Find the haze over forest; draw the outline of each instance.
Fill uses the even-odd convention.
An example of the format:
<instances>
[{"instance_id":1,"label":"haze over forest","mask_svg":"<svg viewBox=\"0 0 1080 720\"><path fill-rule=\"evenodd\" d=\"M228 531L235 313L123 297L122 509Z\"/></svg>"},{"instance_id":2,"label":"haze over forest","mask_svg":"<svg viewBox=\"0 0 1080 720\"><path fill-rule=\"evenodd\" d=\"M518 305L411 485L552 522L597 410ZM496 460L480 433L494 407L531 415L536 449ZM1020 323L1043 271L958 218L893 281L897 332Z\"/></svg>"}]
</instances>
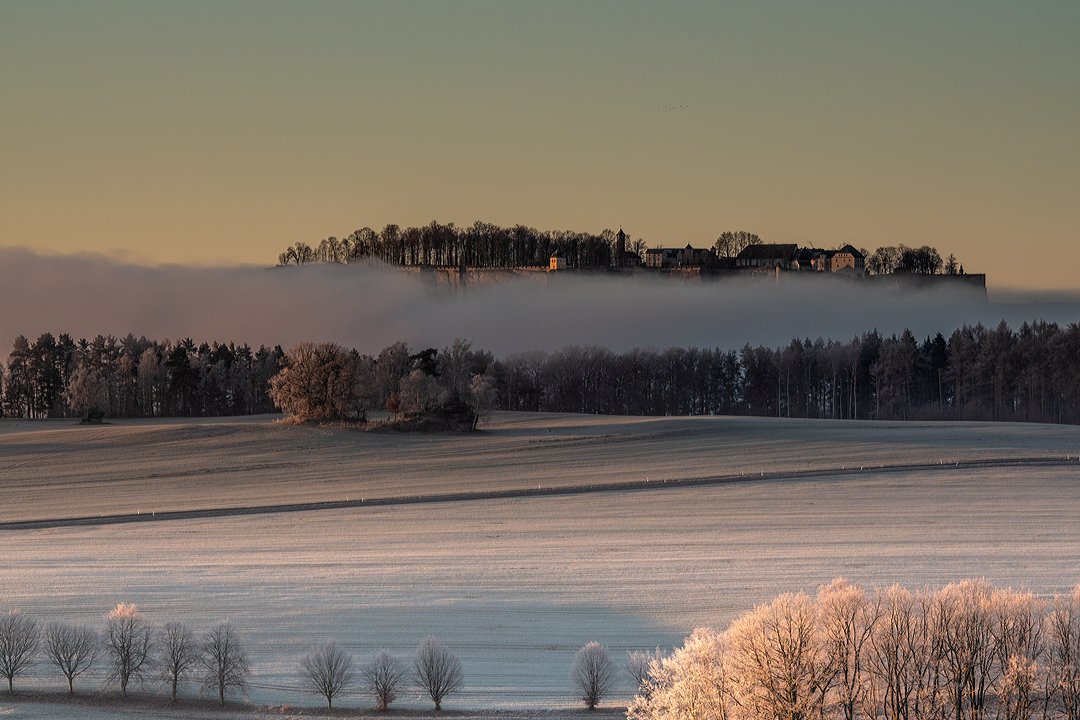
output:
<instances>
[{"instance_id":1,"label":"haze over forest","mask_svg":"<svg viewBox=\"0 0 1080 720\"><path fill-rule=\"evenodd\" d=\"M44 332L65 333L77 338L134 333L152 338L189 338L287 347L301 340L332 341L370 354L402 339L412 347L444 347L460 336L499 355L526 350L554 350L569 344L597 344L619 352L637 347L717 347L730 351L746 344L776 347L796 337L847 340L874 327L887 336L909 328L917 339L978 322L992 327L1004 318L1013 328L1037 318L1067 324L1080 316L1079 298L1057 295L991 293L988 304L979 292L943 291L900 294L879 291L838 279L792 277L779 285L733 281L690 283L597 277L568 277L546 284L523 281L491 285L449 295L396 270L322 265L270 270L260 267L204 268L126 265L98 256L44 256L23 250L1 249L0 254L0 307L0 349L8 350L17 334L33 338Z\"/></svg>"}]
</instances>

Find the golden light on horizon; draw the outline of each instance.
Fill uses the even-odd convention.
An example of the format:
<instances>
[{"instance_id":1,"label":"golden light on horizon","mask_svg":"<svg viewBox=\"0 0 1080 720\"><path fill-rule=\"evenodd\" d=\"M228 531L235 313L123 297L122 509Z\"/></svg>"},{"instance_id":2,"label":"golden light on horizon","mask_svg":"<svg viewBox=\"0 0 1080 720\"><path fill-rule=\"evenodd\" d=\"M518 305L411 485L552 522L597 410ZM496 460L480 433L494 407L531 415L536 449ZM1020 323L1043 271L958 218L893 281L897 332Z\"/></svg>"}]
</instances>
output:
<instances>
[{"instance_id":1,"label":"golden light on horizon","mask_svg":"<svg viewBox=\"0 0 1080 720\"><path fill-rule=\"evenodd\" d=\"M620 4L504 5L324 4L313 10L285 4L184 7L62 4L7 4L0 8L0 83L6 102L0 118L0 244L51 253L98 252L151 264L272 264L283 247L371 226L485 222L594 232L621 226L650 244L708 246L724 230L751 230L767 241L831 246L932 245L988 276L991 286L1075 290L1080 254L1080 147L1074 125L1080 109L1080 55L1072 38L1080 20L1077 6L1042 3L1019 9L973 5L869 8L844 2L804 7L643 7Z\"/></svg>"}]
</instances>

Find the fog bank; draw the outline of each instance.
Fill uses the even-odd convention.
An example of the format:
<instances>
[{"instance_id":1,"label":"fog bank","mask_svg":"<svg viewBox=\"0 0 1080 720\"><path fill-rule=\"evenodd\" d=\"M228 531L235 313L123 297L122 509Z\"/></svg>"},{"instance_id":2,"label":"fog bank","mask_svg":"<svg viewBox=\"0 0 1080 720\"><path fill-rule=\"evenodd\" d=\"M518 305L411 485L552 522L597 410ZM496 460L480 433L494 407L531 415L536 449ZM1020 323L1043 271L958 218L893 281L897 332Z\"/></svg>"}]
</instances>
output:
<instances>
[{"instance_id":1,"label":"fog bank","mask_svg":"<svg viewBox=\"0 0 1080 720\"><path fill-rule=\"evenodd\" d=\"M741 280L685 282L647 278L617 278L594 275L536 276L451 290L402 270L336 266L277 268L240 267L207 269L178 266L148 267L120 263L96 256L42 256L23 249L0 248L0 357L4 357L19 333L33 339L45 331L89 338L98 335L135 336L289 346L301 340L334 341L371 354L400 339L414 348L443 347L459 336L499 355L525 350L552 350L570 344L597 344L619 352L635 347L697 346L736 349L746 344L776 346L788 343L792 337L846 340L875 327L885 335L909 329L920 339L938 332L946 335L964 323L995 325L1003 319L1013 326L1038 318L1064 323L1080 321L1080 303L1074 298L1006 295L1007 302L986 302L981 293L956 288L899 293L835 278L790 276L780 283Z\"/></svg>"}]
</instances>

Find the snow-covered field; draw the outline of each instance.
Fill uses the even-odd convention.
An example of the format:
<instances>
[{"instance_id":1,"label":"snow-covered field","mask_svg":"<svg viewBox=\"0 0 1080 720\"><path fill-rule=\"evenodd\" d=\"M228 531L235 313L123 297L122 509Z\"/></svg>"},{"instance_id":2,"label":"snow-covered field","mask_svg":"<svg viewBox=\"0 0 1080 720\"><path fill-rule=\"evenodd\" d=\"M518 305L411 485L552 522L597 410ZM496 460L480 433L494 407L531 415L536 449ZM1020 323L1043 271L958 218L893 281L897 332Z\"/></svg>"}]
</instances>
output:
<instances>
[{"instance_id":1,"label":"snow-covered field","mask_svg":"<svg viewBox=\"0 0 1080 720\"><path fill-rule=\"evenodd\" d=\"M724 626L740 612L783 591L810 590L839 575L867 586L940 584L972 576L1052 595L1080 583L1080 428L1038 425L832 422L737 418L641 419L503 413L479 436L386 436L284 427L258 422L127 422L88 429L60 422L0 421L0 521L378 496L745 474L744 481L716 486L378 507L38 530L0 530L0 609L16 606L45 620L61 617L100 625L104 613L119 601L134 602L154 621L181 620L200 629L227 618L244 633L255 665L251 701L314 707L319 700L297 690L298 659L315 641L334 636L362 660L383 647L407 657L421 638L432 633L463 658L467 688L444 705L449 708L574 706L566 675L576 649L593 639L607 645L618 660L626 650L673 646L698 625ZM956 468L949 461L1068 457L1060 464ZM830 468L914 464L927 467L833 476ZM755 480L753 475L820 469L817 477ZM57 678L38 673L19 684L59 689ZM624 704L629 698L629 681L623 678L620 693L604 704ZM423 708L426 704L413 693L399 701L405 707ZM350 696L342 705L368 705L368 700Z\"/></svg>"}]
</instances>

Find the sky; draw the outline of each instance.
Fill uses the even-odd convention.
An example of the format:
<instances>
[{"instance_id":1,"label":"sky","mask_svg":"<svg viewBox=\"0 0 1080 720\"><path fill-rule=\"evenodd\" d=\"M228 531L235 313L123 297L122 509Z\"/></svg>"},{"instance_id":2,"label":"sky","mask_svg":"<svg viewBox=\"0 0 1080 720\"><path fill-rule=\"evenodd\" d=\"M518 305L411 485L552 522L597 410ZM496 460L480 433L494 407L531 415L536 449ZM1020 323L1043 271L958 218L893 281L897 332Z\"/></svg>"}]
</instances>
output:
<instances>
[{"instance_id":1,"label":"sky","mask_svg":"<svg viewBox=\"0 0 1080 720\"><path fill-rule=\"evenodd\" d=\"M1077 292L1080 255L1080 4L1074 2L730 2L726 3L504 2L64 2L5 0L0 15L0 246L51 255L96 254L130 265L270 266L288 245L348 234L365 226L484 222L592 232L622 227L651 246L709 246L725 229L755 232L765 241L818 246L931 245L956 256L969 272L986 272L990 289Z\"/></svg>"}]
</instances>

